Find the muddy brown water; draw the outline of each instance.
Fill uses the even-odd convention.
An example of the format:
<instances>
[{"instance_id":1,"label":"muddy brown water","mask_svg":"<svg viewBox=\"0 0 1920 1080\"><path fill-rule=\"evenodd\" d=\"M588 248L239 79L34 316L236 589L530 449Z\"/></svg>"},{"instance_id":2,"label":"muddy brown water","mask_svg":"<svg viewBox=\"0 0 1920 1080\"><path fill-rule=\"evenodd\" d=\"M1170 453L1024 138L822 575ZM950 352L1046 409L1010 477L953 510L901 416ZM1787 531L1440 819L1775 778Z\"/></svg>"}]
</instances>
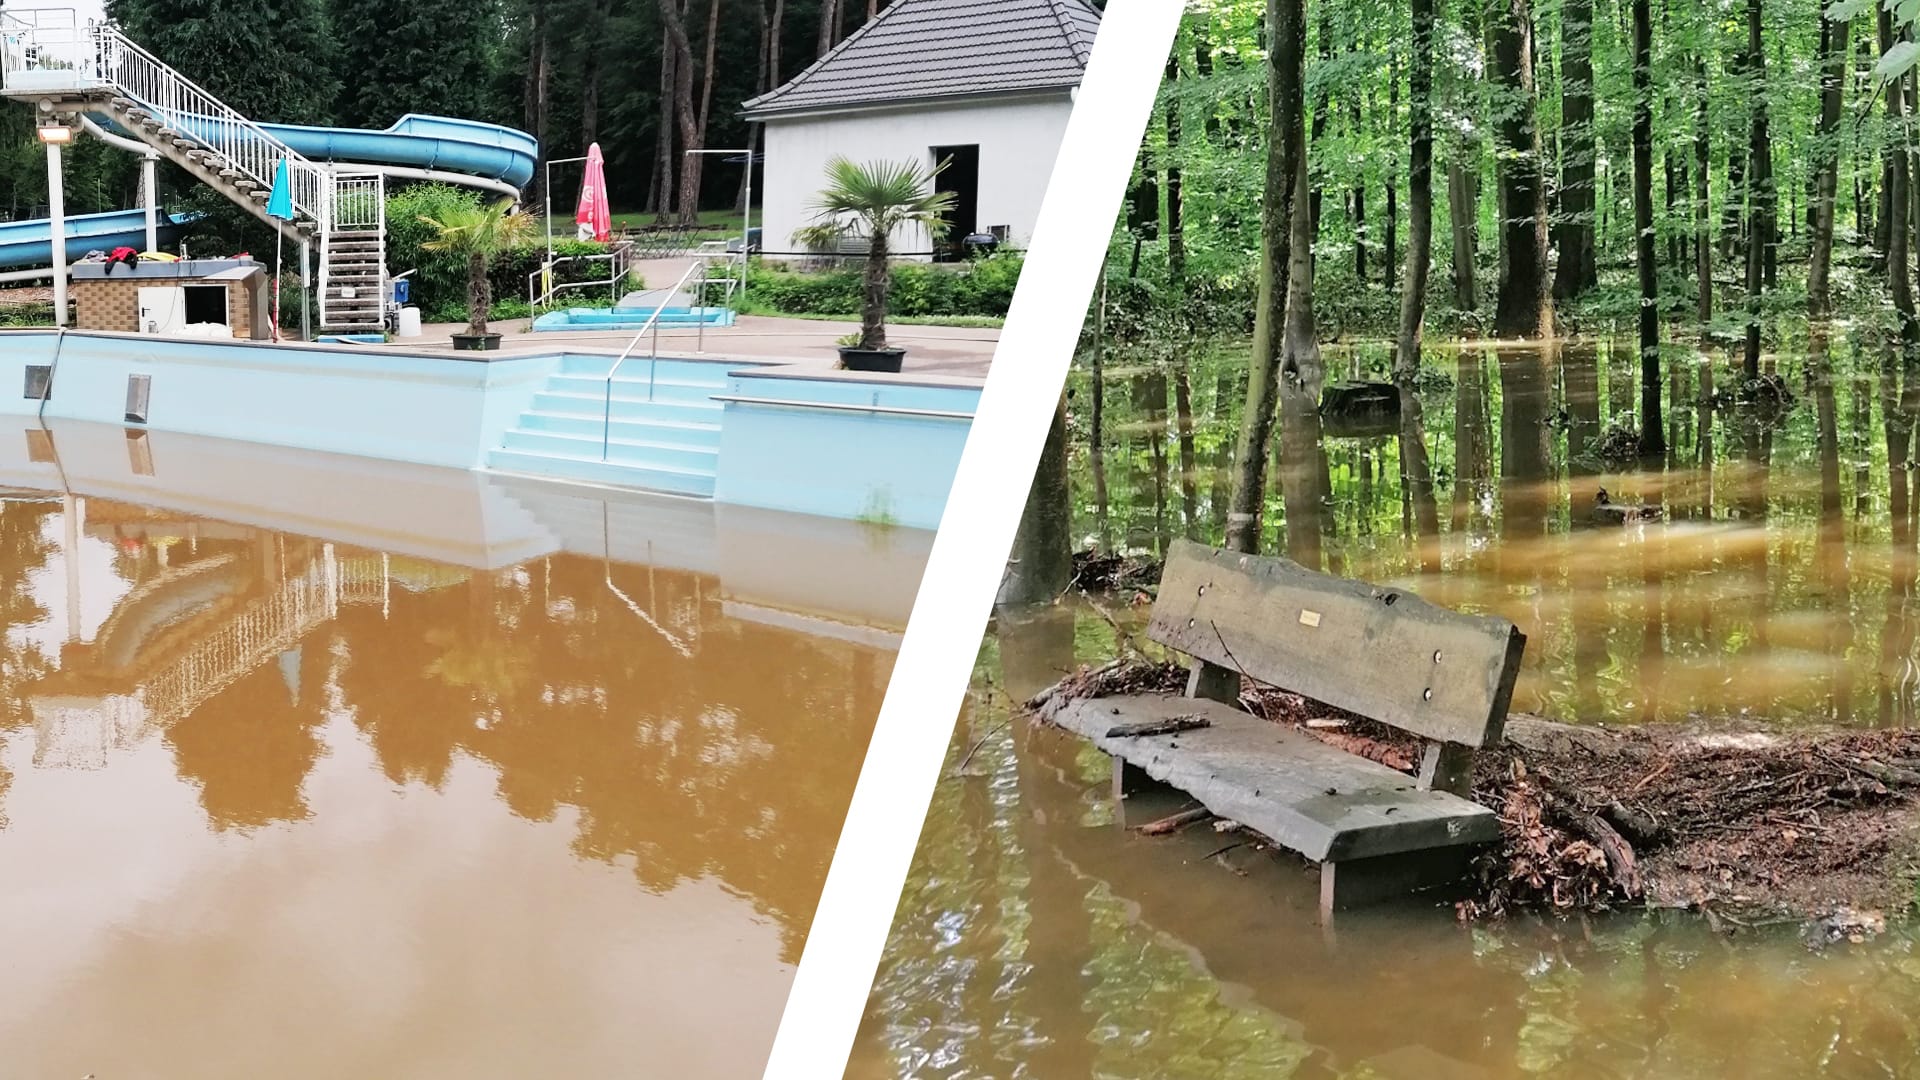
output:
<instances>
[{"instance_id":1,"label":"muddy brown water","mask_svg":"<svg viewBox=\"0 0 1920 1080\"><path fill-rule=\"evenodd\" d=\"M1313 868L1200 825L1172 838L1140 838L1116 825L1106 759L1072 738L1024 723L1008 706L1075 665L1113 656L1117 626L1136 633L1146 609L1112 596L1047 611L1001 612L987 639L856 1049L851 1077L1766 1077L1911 1075L1920 1051L1920 932L1900 923L1878 940L1812 949L1797 926L1757 927L1726 938L1687 913L1459 924L1448 910L1395 907L1319 926ZM1747 724L1911 725L1916 701L1912 443L1918 379L1901 364L1840 342L1769 359L1796 398L1771 424L1743 424L1734 409L1701 408L1702 387L1730 381L1727 355L1684 356L1669 392L1667 455L1646 468L1607 463L1592 451L1636 403L1632 347L1589 342L1552 350L1449 349L1428 362L1443 377L1423 397L1424 436L1436 477L1430 515L1403 480L1399 439L1281 431L1271 476L1267 548L1334 573L1402 585L1442 603L1511 616L1530 636L1516 707L1579 723L1698 719ZM1194 362L1196 470L1183 484L1176 427L1150 372L1119 370L1105 393L1112 439L1099 476L1077 452L1071 494L1081 536L1151 553L1182 533L1218 542L1224 522L1236 357ZM1600 485L1622 502L1659 504L1664 521L1623 527L1593 523L1590 507ZM1341 373L1384 374L1380 355L1333 353ZM1074 395L1076 441L1085 444L1087 387Z\"/></svg>"},{"instance_id":2,"label":"muddy brown water","mask_svg":"<svg viewBox=\"0 0 1920 1080\"><path fill-rule=\"evenodd\" d=\"M137 504L13 491L0 507L0 964L0 1077L302 1077L759 1076L890 670L905 610L864 619L768 597L788 574L816 582L852 572L883 598L913 591L877 581L890 562L851 527L831 543L799 531L766 551L789 560L764 589L729 578L727 524L692 550L724 567L686 569L564 551L486 570ZM646 549L649 537L619 535L637 512L542 486L540 512L613 526L613 549ZM925 544L890 564L916 580ZM710 522L712 507L684 502L658 504Z\"/></svg>"}]
</instances>

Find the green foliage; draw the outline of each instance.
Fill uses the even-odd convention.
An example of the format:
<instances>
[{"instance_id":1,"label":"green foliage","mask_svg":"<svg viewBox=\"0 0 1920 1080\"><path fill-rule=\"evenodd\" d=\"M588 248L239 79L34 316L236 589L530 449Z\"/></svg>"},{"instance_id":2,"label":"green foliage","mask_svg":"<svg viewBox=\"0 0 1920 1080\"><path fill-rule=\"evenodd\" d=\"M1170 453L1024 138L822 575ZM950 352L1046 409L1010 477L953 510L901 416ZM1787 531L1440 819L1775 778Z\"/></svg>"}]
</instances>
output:
<instances>
[{"instance_id":1,"label":"green foliage","mask_svg":"<svg viewBox=\"0 0 1920 1080\"><path fill-rule=\"evenodd\" d=\"M910 317L967 316L1004 317L1023 266L1022 256L1008 253L995 255L963 265L904 263L891 268L891 312ZM748 293L758 309L780 313L854 316L860 313L863 296L863 276L859 270L804 272L772 268L757 264L750 271Z\"/></svg>"},{"instance_id":2,"label":"green foliage","mask_svg":"<svg viewBox=\"0 0 1920 1080\"><path fill-rule=\"evenodd\" d=\"M505 24L502 0L412 0L403 9L382 0L329 0L332 28L339 44L341 87L333 123L382 129L412 110L459 118L478 118L488 114L488 84L491 73L505 57L499 56Z\"/></svg>"},{"instance_id":3,"label":"green foliage","mask_svg":"<svg viewBox=\"0 0 1920 1080\"><path fill-rule=\"evenodd\" d=\"M420 307L426 322L461 322L468 318L468 269L464 257L430 248L436 232L426 219L440 220L479 206L481 198L472 191L443 185L418 183L388 195L388 259L391 272L417 271L411 276L411 304ZM546 257L543 235L526 237L520 245L496 252L489 262L490 289L495 299L492 318L524 317L528 276L538 271ZM562 264L554 273L558 282L583 281L605 276L604 262ZM605 254L607 245L555 238L555 258Z\"/></svg>"},{"instance_id":4,"label":"green foliage","mask_svg":"<svg viewBox=\"0 0 1920 1080\"><path fill-rule=\"evenodd\" d=\"M283 123L318 123L330 119L338 87L336 39L322 0L108 0L105 12L141 46L244 115L256 120Z\"/></svg>"}]
</instances>

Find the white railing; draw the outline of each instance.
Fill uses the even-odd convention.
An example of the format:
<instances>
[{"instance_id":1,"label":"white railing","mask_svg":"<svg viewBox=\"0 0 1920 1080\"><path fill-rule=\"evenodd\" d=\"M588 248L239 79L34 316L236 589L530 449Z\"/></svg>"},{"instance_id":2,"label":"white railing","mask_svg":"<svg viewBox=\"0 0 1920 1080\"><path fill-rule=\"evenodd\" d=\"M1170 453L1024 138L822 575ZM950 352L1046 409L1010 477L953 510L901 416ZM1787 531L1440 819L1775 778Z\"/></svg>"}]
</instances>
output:
<instances>
[{"instance_id":1,"label":"white railing","mask_svg":"<svg viewBox=\"0 0 1920 1080\"><path fill-rule=\"evenodd\" d=\"M287 160L292 199L296 213L325 225L324 195L327 175L324 169L300 155L253 122L147 52L111 26L95 26L103 74L114 89L147 109L157 120L216 154L223 165L270 189L279 162Z\"/></svg>"},{"instance_id":2,"label":"white railing","mask_svg":"<svg viewBox=\"0 0 1920 1080\"><path fill-rule=\"evenodd\" d=\"M648 402L653 400L655 372L657 368L660 320L663 313L682 292L697 272L704 280L707 262L702 258L695 261L661 300L611 367L605 382L605 414L603 430L603 461L610 457L611 389L617 375L643 338L651 331L653 340L648 372ZM699 306L700 296L695 296L690 308ZM700 324L704 327L704 316Z\"/></svg>"},{"instance_id":3,"label":"white railing","mask_svg":"<svg viewBox=\"0 0 1920 1080\"><path fill-rule=\"evenodd\" d=\"M528 290L529 306L536 308L546 303L563 291L606 287L611 290L613 300L617 302L620 297L620 291L631 275L634 249L630 243L616 243L606 254L560 257L546 263L528 275ZM553 271L564 264L602 262L608 262L608 273L606 277L558 284L552 280Z\"/></svg>"},{"instance_id":4,"label":"white railing","mask_svg":"<svg viewBox=\"0 0 1920 1080\"><path fill-rule=\"evenodd\" d=\"M331 175L329 212L327 216L332 229L338 231L376 231L384 235L386 220L384 174L374 171L352 171L335 168Z\"/></svg>"}]
</instances>

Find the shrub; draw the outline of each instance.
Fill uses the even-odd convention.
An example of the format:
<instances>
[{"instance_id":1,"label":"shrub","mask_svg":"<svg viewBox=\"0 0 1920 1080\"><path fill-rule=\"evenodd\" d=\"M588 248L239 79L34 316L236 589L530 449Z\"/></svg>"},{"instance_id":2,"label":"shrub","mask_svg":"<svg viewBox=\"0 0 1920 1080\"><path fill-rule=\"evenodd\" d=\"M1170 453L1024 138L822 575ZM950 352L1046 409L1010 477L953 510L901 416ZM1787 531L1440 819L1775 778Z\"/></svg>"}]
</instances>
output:
<instances>
[{"instance_id":1,"label":"shrub","mask_svg":"<svg viewBox=\"0 0 1920 1080\"><path fill-rule=\"evenodd\" d=\"M893 267L889 308L892 314L912 317L1005 316L1024 261L1018 254L999 254L963 265L904 263ZM799 272L756 265L751 272L748 291L757 306L781 313L858 316L863 296L862 273L857 269Z\"/></svg>"},{"instance_id":2,"label":"shrub","mask_svg":"<svg viewBox=\"0 0 1920 1080\"><path fill-rule=\"evenodd\" d=\"M411 304L420 307L426 322L463 322L467 320L467 266L460 256L426 250L424 245L435 237L433 228L422 221L423 216L442 220L452 208L480 205L482 196L472 191L441 184L414 184L388 196L388 263L391 273L417 270L411 279ZM545 257L544 228L533 243L503 252L491 259L489 277L495 299L493 318L501 318L501 302L516 299L524 310L528 277L539 269ZM583 281L605 276L605 263L565 264L555 271L556 281L565 282ZM605 254L608 245L555 237L555 257Z\"/></svg>"}]
</instances>

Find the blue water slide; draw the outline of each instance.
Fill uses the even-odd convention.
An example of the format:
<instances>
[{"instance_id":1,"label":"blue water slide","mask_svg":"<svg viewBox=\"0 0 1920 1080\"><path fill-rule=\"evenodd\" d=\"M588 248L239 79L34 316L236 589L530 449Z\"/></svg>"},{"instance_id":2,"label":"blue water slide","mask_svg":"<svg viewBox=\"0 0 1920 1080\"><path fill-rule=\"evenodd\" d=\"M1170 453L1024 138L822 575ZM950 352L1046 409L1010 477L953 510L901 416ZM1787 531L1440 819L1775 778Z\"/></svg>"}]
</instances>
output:
<instances>
[{"instance_id":1,"label":"blue water slide","mask_svg":"<svg viewBox=\"0 0 1920 1080\"><path fill-rule=\"evenodd\" d=\"M453 118L409 114L384 131L268 124L259 125L299 154L314 161L348 165L400 167L457 174L524 187L533 177L540 149L534 136L507 127ZM91 250L121 246L145 247L143 210L72 216L67 221L69 259ZM0 223L0 271L51 266L51 228L47 220ZM174 240L188 221L162 215L162 243ZM212 125L216 121L187 117L178 125L190 131L197 125ZM94 120L116 134L129 134L102 114Z\"/></svg>"},{"instance_id":2,"label":"blue water slide","mask_svg":"<svg viewBox=\"0 0 1920 1080\"><path fill-rule=\"evenodd\" d=\"M409 114L384 131L261 123L257 126L302 156L314 161L346 165L383 166L433 170L507 183L519 189L533 178L540 150L534 136L508 127L454 118ZM228 122L203 115L167 112L170 124L209 143L216 142L219 128ZM95 114L90 118L114 134L131 135L106 114Z\"/></svg>"},{"instance_id":3,"label":"blue water slide","mask_svg":"<svg viewBox=\"0 0 1920 1080\"><path fill-rule=\"evenodd\" d=\"M142 209L72 216L65 220L67 258L74 261L94 249L109 250L116 247L145 248L145 214ZM52 262L52 229L47 219L0 223L0 270L26 269L50 266ZM166 244L176 240L189 222L189 218L162 213L158 217L161 243Z\"/></svg>"},{"instance_id":4,"label":"blue water slide","mask_svg":"<svg viewBox=\"0 0 1920 1080\"><path fill-rule=\"evenodd\" d=\"M518 189L532 180L540 150L534 136L507 127L451 118L409 114L384 131L261 124L265 131L308 159L335 163L427 169L507 182Z\"/></svg>"}]
</instances>

